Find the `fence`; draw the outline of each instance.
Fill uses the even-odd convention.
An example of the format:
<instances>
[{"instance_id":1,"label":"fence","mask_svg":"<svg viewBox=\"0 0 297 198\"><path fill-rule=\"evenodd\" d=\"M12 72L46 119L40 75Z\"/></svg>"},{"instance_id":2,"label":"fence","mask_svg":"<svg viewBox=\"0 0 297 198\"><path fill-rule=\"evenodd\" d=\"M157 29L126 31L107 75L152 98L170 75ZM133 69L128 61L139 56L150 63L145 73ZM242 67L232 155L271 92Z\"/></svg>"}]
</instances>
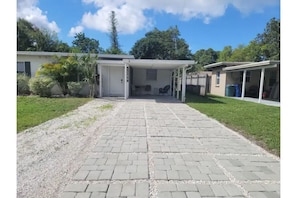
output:
<instances>
[{"instance_id":1,"label":"fence","mask_svg":"<svg viewBox=\"0 0 297 198\"><path fill-rule=\"evenodd\" d=\"M192 93L204 96L208 93L210 92L210 87L211 77L206 73L199 74L199 73L197 74L191 74L187 75L186 82L187 87L187 91L191 92Z\"/></svg>"}]
</instances>

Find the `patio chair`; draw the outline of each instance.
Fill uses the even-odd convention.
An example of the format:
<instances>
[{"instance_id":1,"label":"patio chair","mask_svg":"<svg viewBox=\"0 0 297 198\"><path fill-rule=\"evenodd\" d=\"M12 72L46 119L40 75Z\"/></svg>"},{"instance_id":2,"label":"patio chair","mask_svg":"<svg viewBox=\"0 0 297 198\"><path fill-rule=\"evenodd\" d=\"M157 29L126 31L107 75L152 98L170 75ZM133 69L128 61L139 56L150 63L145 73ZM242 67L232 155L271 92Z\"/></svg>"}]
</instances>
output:
<instances>
[{"instance_id":1,"label":"patio chair","mask_svg":"<svg viewBox=\"0 0 297 198\"><path fill-rule=\"evenodd\" d=\"M159 94L163 94L167 93L170 87L170 85L167 85L163 88L159 88Z\"/></svg>"}]
</instances>

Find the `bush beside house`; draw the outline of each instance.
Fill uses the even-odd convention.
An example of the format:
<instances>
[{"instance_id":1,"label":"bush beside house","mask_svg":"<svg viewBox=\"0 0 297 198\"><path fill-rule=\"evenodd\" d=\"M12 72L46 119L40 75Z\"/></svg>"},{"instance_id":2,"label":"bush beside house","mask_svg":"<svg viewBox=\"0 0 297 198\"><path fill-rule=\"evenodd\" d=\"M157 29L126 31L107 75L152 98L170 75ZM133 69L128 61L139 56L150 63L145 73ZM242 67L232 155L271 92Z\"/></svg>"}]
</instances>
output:
<instances>
[{"instance_id":1,"label":"bush beside house","mask_svg":"<svg viewBox=\"0 0 297 198\"><path fill-rule=\"evenodd\" d=\"M28 95L30 94L30 90L29 83L30 77L26 76L28 75L22 74L17 74L17 95Z\"/></svg>"}]
</instances>

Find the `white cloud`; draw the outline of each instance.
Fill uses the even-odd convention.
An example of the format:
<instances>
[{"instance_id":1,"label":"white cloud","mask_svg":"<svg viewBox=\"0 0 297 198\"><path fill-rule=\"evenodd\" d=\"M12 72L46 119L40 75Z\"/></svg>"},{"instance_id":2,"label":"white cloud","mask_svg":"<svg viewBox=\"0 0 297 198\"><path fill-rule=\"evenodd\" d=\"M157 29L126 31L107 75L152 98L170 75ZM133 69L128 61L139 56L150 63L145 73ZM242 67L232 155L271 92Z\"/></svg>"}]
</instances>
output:
<instances>
[{"instance_id":1,"label":"white cloud","mask_svg":"<svg viewBox=\"0 0 297 198\"><path fill-rule=\"evenodd\" d=\"M80 33L83 32L84 28L83 26L79 25L80 26L73 27L71 28L68 34L69 37L74 37L76 33Z\"/></svg>"},{"instance_id":2,"label":"white cloud","mask_svg":"<svg viewBox=\"0 0 297 198\"><path fill-rule=\"evenodd\" d=\"M83 3L88 4L92 4L97 8L97 12L94 13L88 12L82 16L81 25L87 28L98 30L104 32L108 32L110 27L109 18L111 11L115 11L117 22L118 20L118 26L117 26L119 33L128 34L132 34L139 30L151 27L153 23L152 19L144 15L145 11L150 10L179 16L181 20L188 20L194 18L202 19L205 24L210 23L213 18L223 16L228 6L233 6L243 14L248 14L252 12L261 12L266 7L280 4L279 0L190 0L124 0L82 0Z\"/></svg>"},{"instance_id":3,"label":"white cloud","mask_svg":"<svg viewBox=\"0 0 297 198\"><path fill-rule=\"evenodd\" d=\"M44 28L58 33L60 30L60 29L56 23L55 21L49 21L46 15L42 10L37 7L38 0L17 0L17 17L19 18L23 18L27 20L35 25L40 28Z\"/></svg>"}]
</instances>

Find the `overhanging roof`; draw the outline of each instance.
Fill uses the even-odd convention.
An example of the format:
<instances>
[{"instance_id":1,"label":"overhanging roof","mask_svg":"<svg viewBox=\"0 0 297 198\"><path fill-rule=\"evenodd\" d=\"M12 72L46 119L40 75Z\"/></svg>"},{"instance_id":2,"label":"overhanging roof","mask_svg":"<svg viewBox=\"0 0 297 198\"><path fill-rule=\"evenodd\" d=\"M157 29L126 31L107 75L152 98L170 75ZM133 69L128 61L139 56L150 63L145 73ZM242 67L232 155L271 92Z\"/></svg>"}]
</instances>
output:
<instances>
[{"instance_id":1,"label":"overhanging roof","mask_svg":"<svg viewBox=\"0 0 297 198\"><path fill-rule=\"evenodd\" d=\"M252 63L250 62L217 62L219 63L214 63L207 65L204 66L205 69L209 69L212 68L226 66L224 67L233 66L245 64Z\"/></svg>"},{"instance_id":2,"label":"overhanging roof","mask_svg":"<svg viewBox=\"0 0 297 198\"><path fill-rule=\"evenodd\" d=\"M73 56L75 55L80 57L81 56L87 55L87 53L76 53L58 52L52 52L34 51L17 51L17 55L21 55L38 56ZM97 55L100 60L100 58L105 59L134 59L134 56L132 55L126 55L108 54L99 54L91 53L90 55L91 57L95 57Z\"/></svg>"},{"instance_id":3,"label":"overhanging roof","mask_svg":"<svg viewBox=\"0 0 297 198\"><path fill-rule=\"evenodd\" d=\"M151 69L175 69L188 66L190 65L194 65L196 61L192 60L164 60L146 59L123 59L124 64L128 64L130 66L134 68Z\"/></svg>"},{"instance_id":4,"label":"overhanging roof","mask_svg":"<svg viewBox=\"0 0 297 198\"><path fill-rule=\"evenodd\" d=\"M247 64L244 64L236 66L232 66L223 68L223 71L228 71L245 70L252 70L264 68L271 68L276 67L279 63L280 65L280 61L274 60L266 60L268 61L255 62Z\"/></svg>"}]
</instances>

